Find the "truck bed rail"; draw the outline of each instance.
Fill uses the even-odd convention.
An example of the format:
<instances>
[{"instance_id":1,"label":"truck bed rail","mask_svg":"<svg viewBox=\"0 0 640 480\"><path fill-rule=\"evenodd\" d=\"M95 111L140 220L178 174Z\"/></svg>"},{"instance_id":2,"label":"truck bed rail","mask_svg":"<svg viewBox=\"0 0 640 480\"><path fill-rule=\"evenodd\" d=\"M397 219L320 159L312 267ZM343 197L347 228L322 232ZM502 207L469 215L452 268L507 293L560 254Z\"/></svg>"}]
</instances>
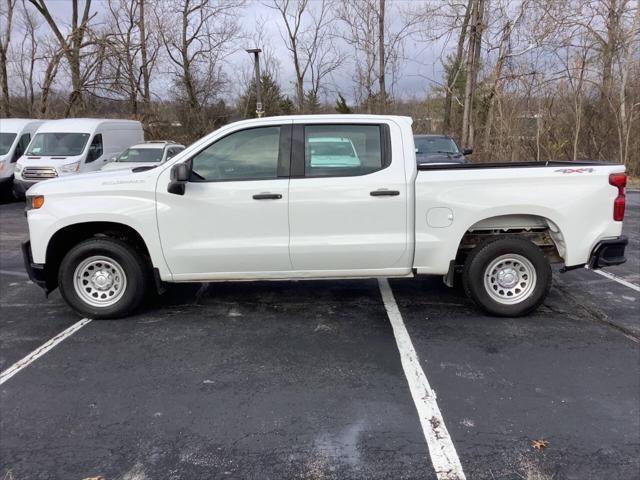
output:
<instances>
[{"instance_id":1,"label":"truck bed rail","mask_svg":"<svg viewBox=\"0 0 640 480\"><path fill-rule=\"evenodd\" d=\"M477 163L465 163L461 164L453 163L448 164L440 163L429 164L429 163L418 164L418 170L437 170L460 169L481 169L504 168L530 168L553 167L578 167L601 166L612 166L620 164L613 163L586 161L572 162L574 161L546 161L542 162L536 161L520 161L518 162L499 162Z\"/></svg>"}]
</instances>

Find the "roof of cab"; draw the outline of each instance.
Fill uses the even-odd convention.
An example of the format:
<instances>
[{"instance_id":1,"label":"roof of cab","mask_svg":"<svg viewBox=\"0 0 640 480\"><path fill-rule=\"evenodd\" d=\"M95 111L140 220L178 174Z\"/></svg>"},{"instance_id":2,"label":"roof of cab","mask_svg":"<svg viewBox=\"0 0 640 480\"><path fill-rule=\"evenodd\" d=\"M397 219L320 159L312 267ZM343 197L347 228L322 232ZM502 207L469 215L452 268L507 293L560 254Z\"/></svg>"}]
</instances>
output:
<instances>
[{"instance_id":1,"label":"roof of cab","mask_svg":"<svg viewBox=\"0 0 640 480\"><path fill-rule=\"evenodd\" d=\"M135 127L142 128L140 121L131 120L111 119L79 118L73 118L71 119L49 120L40 126L37 132L48 132L63 133L67 132L86 133L91 133L100 127L107 124L124 128L131 128Z\"/></svg>"},{"instance_id":2,"label":"roof of cab","mask_svg":"<svg viewBox=\"0 0 640 480\"><path fill-rule=\"evenodd\" d=\"M11 118L7 119L0 119L0 131L4 132L17 133L21 131L26 126L31 123L36 125L41 124L45 121L43 120L36 119L16 118Z\"/></svg>"}]
</instances>

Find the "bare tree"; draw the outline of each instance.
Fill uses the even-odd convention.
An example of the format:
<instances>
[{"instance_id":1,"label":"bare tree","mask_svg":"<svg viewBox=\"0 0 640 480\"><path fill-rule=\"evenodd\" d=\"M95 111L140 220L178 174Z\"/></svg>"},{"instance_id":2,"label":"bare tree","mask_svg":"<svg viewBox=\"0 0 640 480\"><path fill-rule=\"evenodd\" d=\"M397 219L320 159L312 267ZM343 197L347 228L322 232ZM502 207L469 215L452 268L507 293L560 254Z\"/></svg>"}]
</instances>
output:
<instances>
[{"instance_id":1,"label":"bare tree","mask_svg":"<svg viewBox=\"0 0 640 480\"><path fill-rule=\"evenodd\" d=\"M10 44L14 9L17 0L3 0L2 4L3 8L0 12L0 24L4 25L2 33L0 37L0 88L2 91L2 99L0 102L0 115L6 117L10 117L10 106L9 89L7 69L8 67L8 53Z\"/></svg>"},{"instance_id":2,"label":"bare tree","mask_svg":"<svg viewBox=\"0 0 640 480\"><path fill-rule=\"evenodd\" d=\"M47 115L49 108L49 100L53 84L57 76L60 63L64 54L62 49L57 48L51 48L47 56L47 65L40 86L40 104L39 111L41 118Z\"/></svg>"},{"instance_id":3,"label":"bare tree","mask_svg":"<svg viewBox=\"0 0 640 480\"><path fill-rule=\"evenodd\" d=\"M446 83L444 111L443 118L443 126L446 132L451 131L451 117L453 105L453 94L455 86L462 70L464 50L465 46L469 23L471 14L472 0L467 0L462 17L462 22L460 26L460 31L458 35L457 48L448 72Z\"/></svg>"},{"instance_id":4,"label":"bare tree","mask_svg":"<svg viewBox=\"0 0 640 480\"><path fill-rule=\"evenodd\" d=\"M26 103L26 109L29 117L35 115L36 81L37 69L40 59L40 40L37 33L40 25L36 18L35 12L30 11L25 4L25 0L22 0L20 11L20 28L23 32L22 39L19 48L14 54L14 59L13 63L17 72L17 76L22 88L23 98Z\"/></svg>"},{"instance_id":5,"label":"bare tree","mask_svg":"<svg viewBox=\"0 0 640 480\"><path fill-rule=\"evenodd\" d=\"M497 56L493 70L489 79L489 86L486 101L486 118L484 124L484 134L483 147L488 151L490 147L496 100L502 92L503 74L507 61L517 56L525 53L534 46L530 45L521 51L514 51L512 47L512 35L530 9L530 0L522 0L520 4L515 10L513 18L509 15L513 5L511 2L507 2L500 10L499 18L504 21L501 30ZM512 74L511 79L515 78Z\"/></svg>"},{"instance_id":6,"label":"bare tree","mask_svg":"<svg viewBox=\"0 0 640 480\"><path fill-rule=\"evenodd\" d=\"M364 103L368 114L375 110L383 114L389 107L389 95L395 83L396 75L403 52L404 41L413 31L413 27L420 21L420 17L412 12L403 12L396 8L392 13L402 17L401 26L393 25L386 21L389 12L387 7L394 7L391 2L388 6L385 0L353 0L355 1L342 3L338 11L339 18L346 27L342 35L343 40L354 49L355 74L354 78L360 103Z\"/></svg>"},{"instance_id":7,"label":"bare tree","mask_svg":"<svg viewBox=\"0 0 640 480\"><path fill-rule=\"evenodd\" d=\"M71 0L72 14L69 34L65 36L62 32L61 27L54 18L47 6L45 0L29 0L32 5L39 11L47 23L58 42L69 67L70 73L72 90L69 96L68 104L65 112L65 116L74 111L78 110L81 106L83 102L83 92L84 88L83 79L83 75L81 71L81 63L83 51L88 45L86 38L90 20L96 15L91 13L91 0L86 0L82 12L81 17L79 17L79 0Z\"/></svg>"},{"instance_id":8,"label":"bare tree","mask_svg":"<svg viewBox=\"0 0 640 480\"><path fill-rule=\"evenodd\" d=\"M108 52L106 59L108 73L104 74L109 83L103 85L109 94L122 95L126 97L131 113L135 116L139 116L139 104L141 99L146 113L148 113L150 102L150 74L155 65L159 50L159 45L156 37L146 34L144 14L145 5L150 0L109 0L108 6L110 17L108 21L104 38L104 44Z\"/></svg>"},{"instance_id":9,"label":"bare tree","mask_svg":"<svg viewBox=\"0 0 640 480\"><path fill-rule=\"evenodd\" d=\"M202 117L203 109L216 99L224 83L224 77L222 69L225 57L232 51L231 41L238 36L237 9L242 5L242 1L218 0L181 0L177 2L165 2L162 18L158 17L163 45L167 54L178 97L184 101L193 114L184 120L192 121L195 128L204 133L205 126Z\"/></svg>"},{"instance_id":10,"label":"bare tree","mask_svg":"<svg viewBox=\"0 0 640 480\"><path fill-rule=\"evenodd\" d=\"M345 2L340 5L339 15L346 28L343 37L346 42L354 48L355 73L354 79L357 89L358 100L365 105L367 113L372 113L373 109L372 101L376 93L375 84L377 77L377 68L379 68L377 43L379 39L377 32L377 9L373 1Z\"/></svg>"},{"instance_id":11,"label":"bare tree","mask_svg":"<svg viewBox=\"0 0 640 480\"><path fill-rule=\"evenodd\" d=\"M283 39L292 57L295 73L295 94L298 112L304 112L307 93L305 83L310 80L309 98L317 98L323 79L332 72L337 69L341 62L342 57L334 47L329 30L333 18L331 14L333 3L329 0L320 0L312 4L309 0L273 0L267 6L278 11L283 22L284 28Z\"/></svg>"},{"instance_id":12,"label":"bare tree","mask_svg":"<svg viewBox=\"0 0 640 480\"><path fill-rule=\"evenodd\" d=\"M619 156L621 163L633 170L633 166L629 164L630 157L629 147L632 128L637 118L635 111L640 109L640 98L636 97L635 102L631 99L631 93L629 90L629 78L631 74L635 74L636 78L640 75L640 68L637 56L640 52L640 7L636 6L632 24L627 32L622 36L623 38L620 51L621 55L619 97L618 128ZM639 167L635 165L636 171Z\"/></svg>"}]
</instances>

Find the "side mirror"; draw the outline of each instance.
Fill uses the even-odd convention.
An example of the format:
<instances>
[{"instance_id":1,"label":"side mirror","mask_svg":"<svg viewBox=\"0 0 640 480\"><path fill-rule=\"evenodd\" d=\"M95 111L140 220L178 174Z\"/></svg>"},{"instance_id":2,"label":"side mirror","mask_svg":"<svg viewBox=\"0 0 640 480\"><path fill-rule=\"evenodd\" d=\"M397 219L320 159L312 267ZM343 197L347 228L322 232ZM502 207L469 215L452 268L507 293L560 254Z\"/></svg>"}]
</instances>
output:
<instances>
[{"instance_id":1,"label":"side mirror","mask_svg":"<svg viewBox=\"0 0 640 480\"><path fill-rule=\"evenodd\" d=\"M190 177L190 166L186 163L179 163L172 166L170 173L171 178L170 182L168 186L168 192L174 194L180 195L184 195L186 187L186 184Z\"/></svg>"},{"instance_id":2,"label":"side mirror","mask_svg":"<svg viewBox=\"0 0 640 480\"><path fill-rule=\"evenodd\" d=\"M473 153L473 149L471 148L465 148L464 150L463 148L462 154L466 156L467 155L469 155Z\"/></svg>"}]
</instances>

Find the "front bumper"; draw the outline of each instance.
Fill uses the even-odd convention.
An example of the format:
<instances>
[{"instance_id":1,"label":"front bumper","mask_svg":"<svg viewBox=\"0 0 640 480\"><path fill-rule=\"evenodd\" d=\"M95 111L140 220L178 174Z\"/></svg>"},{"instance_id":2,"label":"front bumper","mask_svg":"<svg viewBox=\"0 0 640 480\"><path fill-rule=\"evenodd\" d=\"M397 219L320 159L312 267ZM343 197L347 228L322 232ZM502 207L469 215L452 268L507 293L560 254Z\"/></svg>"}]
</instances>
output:
<instances>
[{"instance_id":1,"label":"front bumper","mask_svg":"<svg viewBox=\"0 0 640 480\"><path fill-rule=\"evenodd\" d=\"M31 281L38 286L44 289L45 294L49 294L51 290L46 279L45 272L45 265L33 263L33 260L31 250L30 241L26 241L21 245L25 267L27 273Z\"/></svg>"},{"instance_id":2,"label":"front bumper","mask_svg":"<svg viewBox=\"0 0 640 480\"><path fill-rule=\"evenodd\" d=\"M625 254L625 250L628 240L624 235L619 237L600 241L593 250L589 259L588 268L595 269L621 264L626 262Z\"/></svg>"}]
</instances>

